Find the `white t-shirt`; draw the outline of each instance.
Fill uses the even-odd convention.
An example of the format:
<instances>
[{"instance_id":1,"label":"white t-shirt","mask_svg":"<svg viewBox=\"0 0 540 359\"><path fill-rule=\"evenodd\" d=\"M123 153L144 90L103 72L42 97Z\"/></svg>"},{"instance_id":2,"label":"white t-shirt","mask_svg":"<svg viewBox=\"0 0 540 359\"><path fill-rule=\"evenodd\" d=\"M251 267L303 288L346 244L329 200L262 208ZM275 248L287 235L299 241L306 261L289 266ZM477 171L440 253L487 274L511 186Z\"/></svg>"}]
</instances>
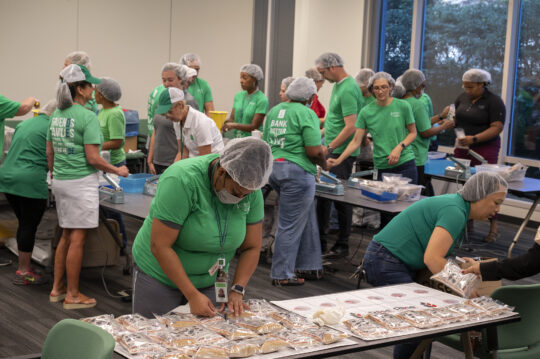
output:
<instances>
[{"instance_id":1,"label":"white t-shirt","mask_svg":"<svg viewBox=\"0 0 540 359\"><path fill-rule=\"evenodd\" d=\"M185 145L189 152L189 158L199 156L199 147L209 145L211 145L211 152L216 153L222 150L224 146L221 134L214 121L203 113L196 110L189 106L187 118L181 131L179 122L174 122L173 124L177 139L181 141Z\"/></svg>"}]
</instances>

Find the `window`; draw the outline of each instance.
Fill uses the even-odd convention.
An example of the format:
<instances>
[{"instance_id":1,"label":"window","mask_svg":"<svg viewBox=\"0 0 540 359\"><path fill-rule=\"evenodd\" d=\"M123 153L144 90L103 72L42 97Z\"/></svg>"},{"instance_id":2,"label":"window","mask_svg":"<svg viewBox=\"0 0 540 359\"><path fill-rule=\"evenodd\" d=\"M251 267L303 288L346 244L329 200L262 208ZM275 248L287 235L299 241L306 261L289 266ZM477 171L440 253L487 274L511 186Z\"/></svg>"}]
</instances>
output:
<instances>
[{"instance_id":1,"label":"window","mask_svg":"<svg viewBox=\"0 0 540 359\"><path fill-rule=\"evenodd\" d=\"M387 0L385 9L383 11L382 26L381 51L379 65L379 70L387 72L396 78L409 68L411 39L413 6L413 0Z\"/></svg>"},{"instance_id":2,"label":"window","mask_svg":"<svg viewBox=\"0 0 540 359\"><path fill-rule=\"evenodd\" d=\"M425 21L422 62L422 68L427 80L426 92L432 99L435 113L440 113L444 107L454 102L457 97L462 91L462 73L471 68L480 68L490 72L492 77L491 91L500 95L504 60L508 0L427 0L425 8ZM439 136L439 145L454 146L455 137L452 130ZM532 3L536 0L528 0Z\"/></svg>"},{"instance_id":3,"label":"window","mask_svg":"<svg viewBox=\"0 0 540 359\"><path fill-rule=\"evenodd\" d=\"M519 35L519 44L516 68L516 84L514 94L512 121L510 128L508 152L509 156L522 157L535 160L540 160L540 48L540 2L536 0L522 0L521 19Z\"/></svg>"}]
</instances>

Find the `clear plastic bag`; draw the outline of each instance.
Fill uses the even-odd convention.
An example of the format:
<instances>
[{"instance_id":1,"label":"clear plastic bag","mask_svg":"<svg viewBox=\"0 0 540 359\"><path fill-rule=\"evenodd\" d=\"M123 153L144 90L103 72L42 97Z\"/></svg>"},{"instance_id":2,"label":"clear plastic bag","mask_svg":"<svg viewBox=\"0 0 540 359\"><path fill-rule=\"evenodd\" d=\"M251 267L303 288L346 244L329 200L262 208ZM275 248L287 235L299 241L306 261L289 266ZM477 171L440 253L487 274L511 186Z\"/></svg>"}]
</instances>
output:
<instances>
[{"instance_id":1,"label":"clear plastic bag","mask_svg":"<svg viewBox=\"0 0 540 359\"><path fill-rule=\"evenodd\" d=\"M175 328L184 328L192 326L198 325L200 322L195 315L188 313L172 313L163 315L162 316L156 315L156 319L161 323L168 327Z\"/></svg>"},{"instance_id":2,"label":"clear plastic bag","mask_svg":"<svg viewBox=\"0 0 540 359\"><path fill-rule=\"evenodd\" d=\"M350 319L343 322L344 325L355 335L365 340L372 340L381 339L389 336L392 332L386 328L382 326L370 319L365 317L359 317Z\"/></svg>"},{"instance_id":3,"label":"clear plastic bag","mask_svg":"<svg viewBox=\"0 0 540 359\"><path fill-rule=\"evenodd\" d=\"M283 324L285 327L294 329L315 328L319 327L317 325L306 318L297 314L290 312L281 311L279 312L270 313L269 316Z\"/></svg>"},{"instance_id":4,"label":"clear plastic bag","mask_svg":"<svg viewBox=\"0 0 540 359\"><path fill-rule=\"evenodd\" d=\"M119 339L119 343L131 354L141 354L149 352L156 353L165 352L166 348L152 341L149 337L142 333L130 333L125 335L124 335Z\"/></svg>"},{"instance_id":5,"label":"clear plastic bag","mask_svg":"<svg viewBox=\"0 0 540 359\"><path fill-rule=\"evenodd\" d=\"M260 347L257 343L246 340L241 340L239 341L230 341L224 345L230 358L242 358L251 356L256 354L260 352Z\"/></svg>"},{"instance_id":6,"label":"clear plastic bag","mask_svg":"<svg viewBox=\"0 0 540 359\"><path fill-rule=\"evenodd\" d=\"M490 314L496 315L504 313L508 313L513 311L515 307L511 307L501 302L489 297L482 296L477 298L470 299L465 303L472 305L481 309Z\"/></svg>"},{"instance_id":7,"label":"clear plastic bag","mask_svg":"<svg viewBox=\"0 0 540 359\"><path fill-rule=\"evenodd\" d=\"M346 339L348 335L340 331L326 327L320 328L309 328L301 332L313 337L316 340L321 342L326 345L330 344Z\"/></svg>"},{"instance_id":8,"label":"clear plastic bag","mask_svg":"<svg viewBox=\"0 0 540 359\"><path fill-rule=\"evenodd\" d=\"M385 327L390 330L397 331L408 329L411 327L411 324L393 315L390 311L386 310L387 311L376 311L370 312L365 316L368 318Z\"/></svg>"},{"instance_id":9,"label":"clear plastic bag","mask_svg":"<svg viewBox=\"0 0 540 359\"><path fill-rule=\"evenodd\" d=\"M439 307L435 308L431 308L428 310L430 314L442 320L446 323L453 323L461 321L466 319L466 317L462 314L458 312L452 310L447 307Z\"/></svg>"},{"instance_id":10,"label":"clear plastic bag","mask_svg":"<svg viewBox=\"0 0 540 359\"><path fill-rule=\"evenodd\" d=\"M320 345L321 341L316 340L312 337L306 334L293 330L287 329L282 330L282 331L268 335L271 337L277 338L282 340L286 342L291 347L295 349L300 349L312 347Z\"/></svg>"},{"instance_id":11,"label":"clear plastic bag","mask_svg":"<svg viewBox=\"0 0 540 359\"><path fill-rule=\"evenodd\" d=\"M424 329L436 327L442 325L443 321L439 318L432 315L427 311L419 310L406 310L400 312L396 314L396 316L408 322L417 328Z\"/></svg>"},{"instance_id":12,"label":"clear plastic bag","mask_svg":"<svg viewBox=\"0 0 540 359\"><path fill-rule=\"evenodd\" d=\"M208 323L204 326L210 330L221 335L226 338L230 340L235 340L251 338L258 336L256 333L246 328L241 327L226 321L222 322L218 322Z\"/></svg>"},{"instance_id":13,"label":"clear plastic bag","mask_svg":"<svg viewBox=\"0 0 540 359\"><path fill-rule=\"evenodd\" d=\"M467 274L462 274L462 269L450 258L441 272L432 275L430 279L440 282L453 290L457 294L463 297L468 298L473 290L481 283L481 279L476 275L471 273Z\"/></svg>"},{"instance_id":14,"label":"clear plastic bag","mask_svg":"<svg viewBox=\"0 0 540 359\"><path fill-rule=\"evenodd\" d=\"M229 357L226 346L201 346L197 351L193 357L193 359L228 359Z\"/></svg>"},{"instance_id":15,"label":"clear plastic bag","mask_svg":"<svg viewBox=\"0 0 540 359\"><path fill-rule=\"evenodd\" d=\"M117 322L121 324L123 327L132 332L138 332L159 331L164 329L163 325L156 319L148 319L139 314L128 314L116 318Z\"/></svg>"}]
</instances>

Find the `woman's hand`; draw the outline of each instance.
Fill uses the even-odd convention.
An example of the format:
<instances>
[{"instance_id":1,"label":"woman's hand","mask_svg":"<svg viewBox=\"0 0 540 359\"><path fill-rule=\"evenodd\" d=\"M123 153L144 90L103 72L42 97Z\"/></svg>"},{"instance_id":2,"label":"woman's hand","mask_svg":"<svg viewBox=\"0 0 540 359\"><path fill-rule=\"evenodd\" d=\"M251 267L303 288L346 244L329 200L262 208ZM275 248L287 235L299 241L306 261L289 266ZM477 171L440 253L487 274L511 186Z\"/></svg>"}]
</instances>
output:
<instances>
[{"instance_id":1,"label":"woman's hand","mask_svg":"<svg viewBox=\"0 0 540 359\"><path fill-rule=\"evenodd\" d=\"M446 106L440 114L439 116L442 118L446 118L449 112L450 108L450 106Z\"/></svg>"},{"instance_id":2,"label":"woman's hand","mask_svg":"<svg viewBox=\"0 0 540 359\"><path fill-rule=\"evenodd\" d=\"M222 303L220 307L219 312L223 312L226 308L228 308L230 313L235 316L239 316L244 310L245 309L250 309L248 305L244 303L243 302L243 296L239 293L232 291L229 294L229 299L227 304L223 303Z\"/></svg>"},{"instance_id":3,"label":"woman's hand","mask_svg":"<svg viewBox=\"0 0 540 359\"><path fill-rule=\"evenodd\" d=\"M474 143L474 139L473 141L474 136L465 136L465 137L457 139L459 145L462 146L468 147L470 145Z\"/></svg>"},{"instance_id":4,"label":"woman's hand","mask_svg":"<svg viewBox=\"0 0 540 359\"><path fill-rule=\"evenodd\" d=\"M156 173L155 167L154 166L152 162L148 162L147 165L148 165L148 169L149 173L155 175Z\"/></svg>"},{"instance_id":5,"label":"woman's hand","mask_svg":"<svg viewBox=\"0 0 540 359\"><path fill-rule=\"evenodd\" d=\"M223 126L222 127L222 131L225 132L229 131L230 130L234 129L234 126L235 124L236 123L228 121L230 122L225 122Z\"/></svg>"},{"instance_id":6,"label":"woman's hand","mask_svg":"<svg viewBox=\"0 0 540 359\"><path fill-rule=\"evenodd\" d=\"M128 168L124 165L120 167L119 166L116 172L116 174L123 177L127 177L129 176L129 172Z\"/></svg>"},{"instance_id":7,"label":"woman's hand","mask_svg":"<svg viewBox=\"0 0 540 359\"><path fill-rule=\"evenodd\" d=\"M339 165L341 163L337 160L339 159L330 158L328 159L327 160L327 167L328 171L329 169Z\"/></svg>"},{"instance_id":8,"label":"woman's hand","mask_svg":"<svg viewBox=\"0 0 540 359\"><path fill-rule=\"evenodd\" d=\"M479 275L481 274L480 269L480 262L476 261L475 260L471 258L465 257L464 259L469 265L467 268L462 271L463 274L467 274L472 273L478 275Z\"/></svg>"},{"instance_id":9,"label":"woman's hand","mask_svg":"<svg viewBox=\"0 0 540 359\"><path fill-rule=\"evenodd\" d=\"M190 313L195 315L199 315L208 317L212 317L216 315L216 310L211 300L205 295L198 291L193 298L189 299L188 303L190 307Z\"/></svg>"},{"instance_id":10,"label":"woman's hand","mask_svg":"<svg viewBox=\"0 0 540 359\"><path fill-rule=\"evenodd\" d=\"M401 155L402 149L401 143L397 146L395 147L387 158L388 158L388 165L393 165L398 163Z\"/></svg>"}]
</instances>

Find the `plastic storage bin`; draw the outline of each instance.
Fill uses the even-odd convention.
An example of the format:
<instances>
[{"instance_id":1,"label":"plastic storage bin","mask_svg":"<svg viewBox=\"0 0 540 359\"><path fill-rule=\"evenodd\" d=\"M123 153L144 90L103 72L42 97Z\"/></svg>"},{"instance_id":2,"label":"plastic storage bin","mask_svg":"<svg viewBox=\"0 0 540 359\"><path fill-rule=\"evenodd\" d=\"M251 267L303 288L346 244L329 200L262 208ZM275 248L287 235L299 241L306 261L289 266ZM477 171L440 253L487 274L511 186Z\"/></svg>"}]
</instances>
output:
<instances>
[{"instance_id":1,"label":"plastic storage bin","mask_svg":"<svg viewBox=\"0 0 540 359\"><path fill-rule=\"evenodd\" d=\"M362 195L368 199L383 203L388 203L395 202L399 194L392 192L388 192L383 188L379 188L360 183L356 186L361 190Z\"/></svg>"},{"instance_id":2,"label":"plastic storage bin","mask_svg":"<svg viewBox=\"0 0 540 359\"><path fill-rule=\"evenodd\" d=\"M133 110L123 109L124 115L126 122L126 137L135 136L139 135L138 134L139 126L139 116L137 111Z\"/></svg>"},{"instance_id":3,"label":"plastic storage bin","mask_svg":"<svg viewBox=\"0 0 540 359\"><path fill-rule=\"evenodd\" d=\"M145 183L147 178L154 176L155 175L143 173L138 174L130 174L127 178L121 177L119 184L123 191L127 193L142 193L144 188Z\"/></svg>"},{"instance_id":4,"label":"plastic storage bin","mask_svg":"<svg viewBox=\"0 0 540 359\"><path fill-rule=\"evenodd\" d=\"M517 165L511 166L495 164L489 164L477 165L475 168L477 173L484 172L492 172L497 173L504 177L508 182L516 182L523 181L528 167L519 163Z\"/></svg>"},{"instance_id":5,"label":"plastic storage bin","mask_svg":"<svg viewBox=\"0 0 540 359\"><path fill-rule=\"evenodd\" d=\"M424 187L420 185L408 184L400 186L397 187L398 193L397 199L403 201L416 201L420 199L421 197L421 192Z\"/></svg>"},{"instance_id":6,"label":"plastic storage bin","mask_svg":"<svg viewBox=\"0 0 540 359\"><path fill-rule=\"evenodd\" d=\"M210 116L214 122L215 122L218 129L221 130L222 127L226 119L228 112L226 111L210 111Z\"/></svg>"}]
</instances>

